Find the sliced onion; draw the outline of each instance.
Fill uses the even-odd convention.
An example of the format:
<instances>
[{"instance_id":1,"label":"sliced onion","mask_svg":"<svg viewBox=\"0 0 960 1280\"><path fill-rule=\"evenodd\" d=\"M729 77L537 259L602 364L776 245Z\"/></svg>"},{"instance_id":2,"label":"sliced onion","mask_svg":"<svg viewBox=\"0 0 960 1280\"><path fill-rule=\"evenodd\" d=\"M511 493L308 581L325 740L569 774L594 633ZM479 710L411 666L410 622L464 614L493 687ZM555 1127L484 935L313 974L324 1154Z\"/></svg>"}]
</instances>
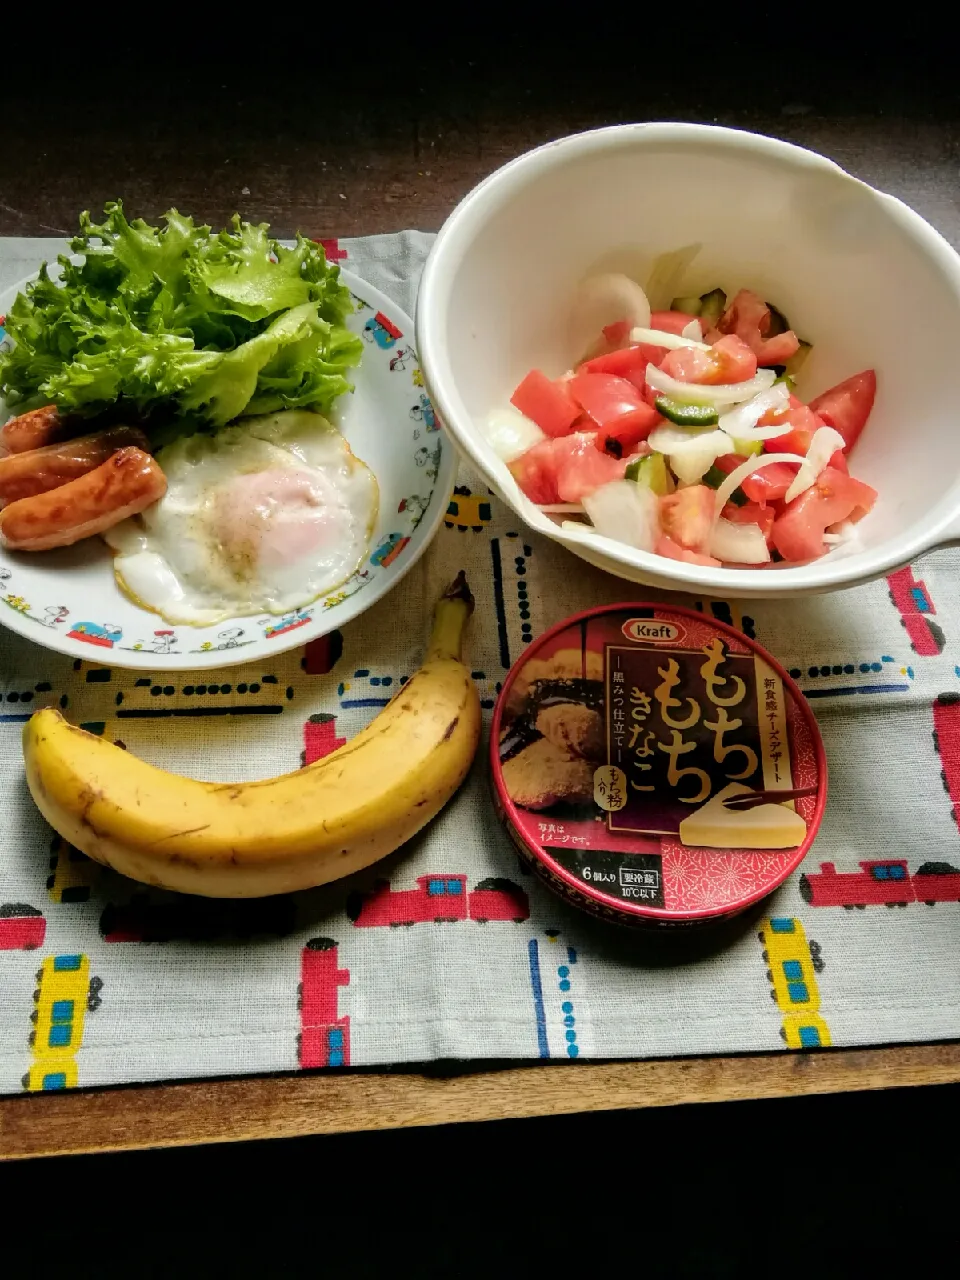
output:
<instances>
[{"instance_id":1,"label":"sliced onion","mask_svg":"<svg viewBox=\"0 0 960 1280\"><path fill-rule=\"evenodd\" d=\"M764 535L760 527L754 523L740 524L721 518L715 522L709 546L709 554L722 561L741 564L762 564L771 560L771 555Z\"/></svg>"},{"instance_id":2,"label":"sliced onion","mask_svg":"<svg viewBox=\"0 0 960 1280\"><path fill-rule=\"evenodd\" d=\"M492 411L482 425L482 434L499 458L508 463L516 459L529 449L548 438L539 426L512 406Z\"/></svg>"},{"instance_id":3,"label":"sliced onion","mask_svg":"<svg viewBox=\"0 0 960 1280\"><path fill-rule=\"evenodd\" d=\"M681 382L664 373L651 362L646 368L646 382L654 389L683 401L716 405L741 403L750 400L760 392L769 389L777 379L773 369L760 369L753 378L740 383L712 385Z\"/></svg>"},{"instance_id":4,"label":"sliced onion","mask_svg":"<svg viewBox=\"0 0 960 1280\"><path fill-rule=\"evenodd\" d=\"M778 411L788 406L790 394L788 386L784 383L775 383L772 387L722 415L718 425L732 437L745 440L761 440L772 439L790 432L793 428L789 422L763 427L756 426L761 418L772 409Z\"/></svg>"},{"instance_id":5,"label":"sliced onion","mask_svg":"<svg viewBox=\"0 0 960 1280\"><path fill-rule=\"evenodd\" d=\"M800 460L798 455L786 453L760 454L748 459L729 474L721 484L716 493L715 510L717 518L732 494L748 476L765 467L780 462L797 464Z\"/></svg>"},{"instance_id":6,"label":"sliced onion","mask_svg":"<svg viewBox=\"0 0 960 1280\"><path fill-rule=\"evenodd\" d=\"M859 537L857 526L854 522L848 520L830 527L823 535L824 542L831 545L842 545Z\"/></svg>"},{"instance_id":7,"label":"sliced onion","mask_svg":"<svg viewBox=\"0 0 960 1280\"><path fill-rule=\"evenodd\" d=\"M647 440L651 448L666 455L675 474L685 484L696 484L717 458L733 451L733 443L728 435L714 427L699 429L684 428L671 423L664 423L654 429Z\"/></svg>"},{"instance_id":8,"label":"sliced onion","mask_svg":"<svg viewBox=\"0 0 960 1280\"><path fill-rule=\"evenodd\" d=\"M650 489L625 480L618 480L605 484L583 499L583 504L598 533L643 551L652 551L659 532L658 501Z\"/></svg>"},{"instance_id":9,"label":"sliced onion","mask_svg":"<svg viewBox=\"0 0 960 1280\"><path fill-rule=\"evenodd\" d=\"M828 545L833 556L855 553L863 549L860 530L858 524L848 520L828 529L823 536L824 543Z\"/></svg>"},{"instance_id":10,"label":"sliced onion","mask_svg":"<svg viewBox=\"0 0 960 1280\"><path fill-rule=\"evenodd\" d=\"M599 336L604 326L626 319L631 326L649 326L651 310L645 293L638 283L619 273L608 273L585 278L579 285L571 309L568 327L570 355L578 361Z\"/></svg>"},{"instance_id":11,"label":"sliced onion","mask_svg":"<svg viewBox=\"0 0 960 1280\"><path fill-rule=\"evenodd\" d=\"M661 330L640 327L636 327L630 330L629 338L631 343L643 343L672 349L687 348L694 348L706 351L710 349L708 345L699 340L699 328L696 338L676 334Z\"/></svg>"},{"instance_id":12,"label":"sliced onion","mask_svg":"<svg viewBox=\"0 0 960 1280\"><path fill-rule=\"evenodd\" d=\"M690 321L681 331L681 337L691 339L698 342L702 340L703 336L703 330L701 322L698 317L694 317Z\"/></svg>"},{"instance_id":13,"label":"sliced onion","mask_svg":"<svg viewBox=\"0 0 960 1280\"><path fill-rule=\"evenodd\" d=\"M799 471L784 495L784 502L789 503L812 486L822 470L827 466L834 452L845 448L845 442L842 436L833 428L824 425L814 432L806 455L803 459Z\"/></svg>"}]
</instances>

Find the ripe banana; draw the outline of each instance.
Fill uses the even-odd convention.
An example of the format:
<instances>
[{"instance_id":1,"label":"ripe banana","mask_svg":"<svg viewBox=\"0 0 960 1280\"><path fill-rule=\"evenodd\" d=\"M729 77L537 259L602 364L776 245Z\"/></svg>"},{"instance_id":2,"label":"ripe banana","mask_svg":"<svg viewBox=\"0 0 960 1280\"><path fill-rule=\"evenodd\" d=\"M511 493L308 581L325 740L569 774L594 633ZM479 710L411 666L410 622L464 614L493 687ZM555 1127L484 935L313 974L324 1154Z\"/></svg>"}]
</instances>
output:
<instances>
[{"instance_id":1,"label":"ripe banana","mask_svg":"<svg viewBox=\"0 0 960 1280\"><path fill-rule=\"evenodd\" d=\"M463 572L438 602L427 660L366 729L335 752L298 771L267 780L242 784L200 782L157 769L109 742L68 724L55 709L38 710L24 728L23 747L28 785L39 810L60 835L95 860L146 884L212 897L256 897L302 889L338 879L381 859L415 834L446 804L465 778L477 748L480 731L479 693L460 657L463 629L474 605Z\"/></svg>"}]
</instances>

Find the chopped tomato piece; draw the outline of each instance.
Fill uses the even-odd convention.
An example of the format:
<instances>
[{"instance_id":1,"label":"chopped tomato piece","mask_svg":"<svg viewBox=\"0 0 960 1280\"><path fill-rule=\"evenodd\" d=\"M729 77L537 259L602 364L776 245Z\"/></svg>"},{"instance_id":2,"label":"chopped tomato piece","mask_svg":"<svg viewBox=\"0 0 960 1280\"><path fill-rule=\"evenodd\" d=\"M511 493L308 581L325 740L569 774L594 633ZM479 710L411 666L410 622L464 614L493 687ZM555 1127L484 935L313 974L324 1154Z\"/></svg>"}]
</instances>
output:
<instances>
[{"instance_id":1,"label":"chopped tomato piece","mask_svg":"<svg viewBox=\"0 0 960 1280\"><path fill-rule=\"evenodd\" d=\"M704 553L709 542L713 527L715 510L715 491L704 485L691 485L661 497L659 503L660 520L664 534L685 549Z\"/></svg>"},{"instance_id":2,"label":"chopped tomato piece","mask_svg":"<svg viewBox=\"0 0 960 1280\"><path fill-rule=\"evenodd\" d=\"M719 319L716 327L724 334L736 333L740 327L750 330L756 329L759 336L768 336L771 322L770 309L760 296L751 290L741 289L736 294Z\"/></svg>"},{"instance_id":3,"label":"chopped tomato piece","mask_svg":"<svg viewBox=\"0 0 960 1280\"><path fill-rule=\"evenodd\" d=\"M789 400L789 407L778 412L773 410L768 411L759 421L762 426L789 423L792 429L789 433L766 442L767 452L793 452L806 456L814 432L824 424L817 414L796 396L791 394Z\"/></svg>"},{"instance_id":4,"label":"chopped tomato piece","mask_svg":"<svg viewBox=\"0 0 960 1280\"><path fill-rule=\"evenodd\" d=\"M622 478L632 458L628 456L619 459L601 451L597 446L594 432L578 432L540 442L509 464L509 468L520 488L530 500L542 505L560 502L577 502L607 482Z\"/></svg>"},{"instance_id":5,"label":"chopped tomato piece","mask_svg":"<svg viewBox=\"0 0 960 1280\"><path fill-rule=\"evenodd\" d=\"M714 379L718 383L734 383L748 380L756 375L757 368L757 359L748 346L735 334L722 338L712 346L711 350L714 357L719 359L718 376Z\"/></svg>"},{"instance_id":6,"label":"chopped tomato piece","mask_svg":"<svg viewBox=\"0 0 960 1280\"><path fill-rule=\"evenodd\" d=\"M596 447L619 457L628 452L642 447L642 452L649 452L649 446L645 444L647 436L663 419L656 409L645 403L634 412L618 419L609 426L596 433Z\"/></svg>"},{"instance_id":7,"label":"chopped tomato piece","mask_svg":"<svg viewBox=\"0 0 960 1280\"><path fill-rule=\"evenodd\" d=\"M837 430L844 439L847 451L855 444L871 413L876 394L876 375L874 370L870 369L848 379L825 392L810 403L810 408L817 413L823 422Z\"/></svg>"},{"instance_id":8,"label":"chopped tomato piece","mask_svg":"<svg viewBox=\"0 0 960 1280\"><path fill-rule=\"evenodd\" d=\"M747 499L762 505L782 499L797 473L799 462L796 467L789 463L772 463L746 477L740 486Z\"/></svg>"},{"instance_id":9,"label":"chopped tomato piece","mask_svg":"<svg viewBox=\"0 0 960 1280\"><path fill-rule=\"evenodd\" d=\"M856 523L869 513L878 498L878 492L865 482L849 475L827 467L818 479L822 490L830 486L832 493L845 499L850 498L854 503L853 509L847 518Z\"/></svg>"},{"instance_id":10,"label":"chopped tomato piece","mask_svg":"<svg viewBox=\"0 0 960 1280\"><path fill-rule=\"evenodd\" d=\"M721 567L721 561L707 555L690 550L680 545L667 536L660 536L654 548L656 554L669 558L693 564L710 567Z\"/></svg>"},{"instance_id":11,"label":"chopped tomato piece","mask_svg":"<svg viewBox=\"0 0 960 1280\"><path fill-rule=\"evenodd\" d=\"M557 486L557 475L558 469L553 450L553 441L548 439L532 447L507 465L522 492L533 502L539 505L556 503L561 500ZM574 437L563 437L560 439L571 439Z\"/></svg>"},{"instance_id":12,"label":"chopped tomato piece","mask_svg":"<svg viewBox=\"0 0 960 1280\"><path fill-rule=\"evenodd\" d=\"M617 347L625 342L629 334L631 327L630 322L625 319L604 326L602 330L604 337L611 347Z\"/></svg>"},{"instance_id":13,"label":"chopped tomato piece","mask_svg":"<svg viewBox=\"0 0 960 1280\"><path fill-rule=\"evenodd\" d=\"M747 345L755 352L759 366L785 365L796 353L799 348L799 340L796 334L791 330L754 344L747 340Z\"/></svg>"},{"instance_id":14,"label":"chopped tomato piece","mask_svg":"<svg viewBox=\"0 0 960 1280\"><path fill-rule=\"evenodd\" d=\"M659 364L665 354L665 349L649 344L635 344L593 358L582 363L578 369L578 373L604 373L623 378L630 382L643 394L646 388L646 368L649 363Z\"/></svg>"},{"instance_id":15,"label":"chopped tomato piece","mask_svg":"<svg viewBox=\"0 0 960 1280\"><path fill-rule=\"evenodd\" d=\"M765 452L790 453L805 456L808 452L814 431L802 428L795 428L785 434L765 442Z\"/></svg>"},{"instance_id":16,"label":"chopped tomato piece","mask_svg":"<svg viewBox=\"0 0 960 1280\"><path fill-rule=\"evenodd\" d=\"M539 370L533 369L521 382L511 398L511 403L522 413L533 421L548 435L556 437L566 434L580 415L580 408L571 395L567 381L553 381Z\"/></svg>"},{"instance_id":17,"label":"chopped tomato piece","mask_svg":"<svg viewBox=\"0 0 960 1280\"><path fill-rule=\"evenodd\" d=\"M757 362L755 355L737 336L731 335L722 338L707 351L691 347L680 348L669 352L660 365L664 372L680 381L708 385L735 383L748 380L756 374Z\"/></svg>"},{"instance_id":18,"label":"chopped tomato piece","mask_svg":"<svg viewBox=\"0 0 960 1280\"><path fill-rule=\"evenodd\" d=\"M864 483L827 466L812 486L787 506L783 514L776 519L771 537L774 546L785 559L792 561L806 561L819 557L826 549L822 536L828 527L850 519L860 519L873 505L877 496L876 491Z\"/></svg>"},{"instance_id":19,"label":"chopped tomato piece","mask_svg":"<svg viewBox=\"0 0 960 1280\"><path fill-rule=\"evenodd\" d=\"M759 364L766 366L786 363L799 350L799 341L792 329L776 335L771 334L773 317L769 306L756 294L749 290L740 290L718 321L717 329L724 334L735 334L748 346L755 355Z\"/></svg>"},{"instance_id":20,"label":"chopped tomato piece","mask_svg":"<svg viewBox=\"0 0 960 1280\"><path fill-rule=\"evenodd\" d=\"M616 458L596 448L594 433L579 433L579 441L574 448L569 450L560 462L557 477L557 484L560 500L566 502L578 502L604 484L623 477L632 457Z\"/></svg>"},{"instance_id":21,"label":"chopped tomato piece","mask_svg":"<svg viewBox=\"0 0 960 1280\"><path fill-rule=\"evenodd\" d=\"M762 506L755 502L748 502L739 507L729 501L722 510L721 514L725 519L738 524L754 524L758 525L769 543L776 515L773 506Z\"/></svg>"},{"instance_id":22,"label":"chopped tomato piece","mask_svg":"<svg viewBox=\"0 0 960 1280\"><path fill-rule=\"evenodd\" d=\"M680 336L685 328L697 317L679 311L669 310L667 311L656 311L651 314L650 328L674 334Z\"/></svg>"},{"instance_id":23,"label":"chopped tomato piece","mask_svg":"<svg viewBox=\"0 0 960 1280\"><path fill-rule=\"evenodd\" d=\"M572 395L598 429L603 442L607 439L616 439L622 446L634 444L644 439L661 419L659 413L646 402L634 384L610 373L582 372L575 375L569 384Z\"/></svg>"},{"instance_id":24,"label":"chopped tomato piece","mask_svg":"<svg viewBox=\"0 0 960 1280\"><path fill-rule=\"evenodd\" d=\"M793 453L804 456L808 453L812 433L797 430L768 442L769 452ZM849 471L843 450L837 450L831 457L829 465L848 475Z\"/></svg>"},{"instance_id":25,"label":"chopped tomato piece","mask_svg":"<svg viewBox=\"0 0 960 1280\"><path fill-rule=\"evenodd\" d=\"M714 465L726 474L730 474L733 471L740 465L747 460L745 455L732 454L722 455L716 459Z\"/></svg>"},{"instance_id":26,"label":"chopped tomato piece","mask_svg":"<svg viewBox=\"0 0 960 1280\"><path fill-rule=\"evenodd\" d=\"M668 351L660 366L663 372L680 381L688 383L705 384L718 382L717 374L717 363L712 353L689 347Z\"/></svg>"},{"instance_id":27,"label":"chopped tomato piece","mask_svg":"<svg viewBox=\"0 0 960 1280\"><path fill-rule=\"evenodd\" d=\"M761 420L761 425L771 425L785 420L793 423L793 429L788 433L767 441L765 447L767 452L783 452L806 456L815 430L827 424L810 408L791 394L789 408L785 413L777 414L772 411L768 412ZM846 474L849 470L842 450L837 450L831 457L829 465Z\"/></svg>"}]
</instances>

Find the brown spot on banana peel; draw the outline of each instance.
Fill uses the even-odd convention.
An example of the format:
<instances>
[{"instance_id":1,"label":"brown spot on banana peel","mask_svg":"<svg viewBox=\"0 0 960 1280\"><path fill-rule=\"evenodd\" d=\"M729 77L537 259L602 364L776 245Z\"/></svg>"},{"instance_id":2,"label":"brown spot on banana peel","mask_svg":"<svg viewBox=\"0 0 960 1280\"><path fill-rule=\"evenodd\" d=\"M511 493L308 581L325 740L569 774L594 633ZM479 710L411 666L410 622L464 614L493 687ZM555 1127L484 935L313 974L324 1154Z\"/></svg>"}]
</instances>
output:
<instances>
[{"instance_id":1,"label":"brown spot on banana peel","mask_svg":"<svg viewBox=\"0 0 960 1280\"><path fill-rule=\"evenodd\" d=\"M168 840L173 840L201 832L208 829L211 824L207 823L199 826L170 833L151 842L149 847L154 847Z\"/></svg>"},{"instance_id":2,"label":"brown spot on banana peel","mask_svg":"<svg viewBox=\"0 0 960 1280\"><path fill-rule=\"evenodd\" d=\"M174 852L168 855L168 860L171 865L180 865L198 870L202 868L203 862L189 856Z\"/></svg>"},{"instance_id":3,"label":"brown spot on banana peel","mask_svg":"<svg viewBox=\"0 0 960 1280\"><path fill-rule=\"evenodd\" d=\"M460 717L458 713L450 724L444 733L443 737L443 741L446 741L450 739L458 726Z\"/></svg>"}]
</instances>

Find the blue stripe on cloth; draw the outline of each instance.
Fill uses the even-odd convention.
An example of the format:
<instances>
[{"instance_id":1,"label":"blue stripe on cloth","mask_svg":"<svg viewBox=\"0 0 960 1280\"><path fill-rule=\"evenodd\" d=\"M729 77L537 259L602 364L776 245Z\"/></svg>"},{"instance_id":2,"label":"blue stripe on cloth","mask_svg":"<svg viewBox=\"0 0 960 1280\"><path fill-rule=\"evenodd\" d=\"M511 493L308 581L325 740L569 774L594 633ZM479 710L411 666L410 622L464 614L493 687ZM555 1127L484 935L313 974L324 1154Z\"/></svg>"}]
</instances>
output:
<instances>
[{"instance_id":1,"label":"blue stripe on cloth","mask_svg":"<svg viewBox=\"0 0 960 1280\"><path fill-rule=\"evenodd\" d=\"M839 687L827 689L823 688L801 690L807 699L860 694L901 692L907 691L912 687L908 684L882 684L880 685L867 685L856 687Z\"/></svg>"},{"instance_id":2,"label":"blue stripe on cloth","mask_svg":"<svg viewBox=\"0 0 960 1280\"><path fill-rule=\"evenodd\" d=\"M546 1029L546 1021L539 958L538 940L530 939L528 946L530 974L537 1030L539 1058L550 1058L550 1052Z\"/></svg>"},{"instance_id":3,"label":"blue stripe on cloth","mask_svg":"<svg viewBox=\"0 0 960 1280\"><path fill-rule=\"evenodd\" d=\"M498 625L498 633L501 664L505 670L510 668L510 657L504 599L502 568L499 539L492 539L491 548L495 602Z\"/></svg>"}]
</instances>

